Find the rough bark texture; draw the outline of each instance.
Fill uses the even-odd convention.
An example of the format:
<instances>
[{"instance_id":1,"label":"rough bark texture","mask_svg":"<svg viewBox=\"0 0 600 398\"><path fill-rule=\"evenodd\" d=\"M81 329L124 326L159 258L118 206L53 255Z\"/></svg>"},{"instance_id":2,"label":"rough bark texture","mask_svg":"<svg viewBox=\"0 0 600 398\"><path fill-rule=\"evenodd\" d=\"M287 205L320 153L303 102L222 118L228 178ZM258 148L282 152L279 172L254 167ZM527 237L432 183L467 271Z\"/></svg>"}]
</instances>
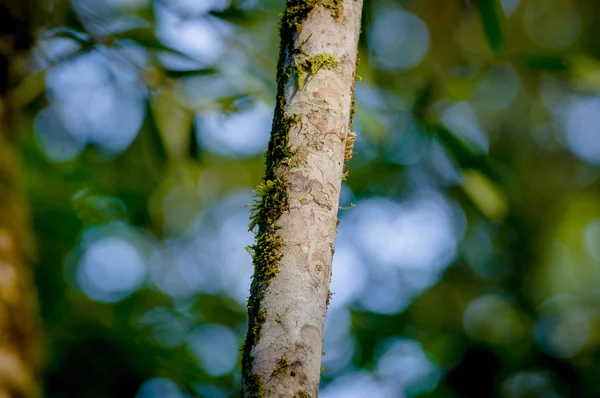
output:
<instances>
[{"instance_id":1,"label":"rough bark texture","mask_svg":"<svg viewBox=\"0 0 600 398\"><path fill-rule=\"evenodd\" d=\"M353 109L353 89L362 6L362 0L288 0L281 26L281 48L277 79L278 93L272 133L267 155L266 179L259 187L250 229L257 229L256 244L252 247L255 269L248 306L249 328L243 351L242 397L292 397L305 398L318 397L325 317L330 294L329 289L341 183L344 172L344 158L355 135L349 131L349 123Z\"/></svg>"},{"instance_id":2,"label":"rough bark texture","mask_svg":"<svg viewBox=\"0 0 600 398\"><path fill-rule=\"evenodd\" d=\"M18 56L30 46L32 41L29 3L23 0L11 2L7 0L0 0L0 91L0 398L34 398L40 396L39 377L42 364L40 326L37 311L37 298L28 264L31 259L33 237L30 229L27 203L21 191L20 167L14 126L10 123L13 116L9 101L8 91L11 85L11 73Z\"/></svg>"}]
</instances>

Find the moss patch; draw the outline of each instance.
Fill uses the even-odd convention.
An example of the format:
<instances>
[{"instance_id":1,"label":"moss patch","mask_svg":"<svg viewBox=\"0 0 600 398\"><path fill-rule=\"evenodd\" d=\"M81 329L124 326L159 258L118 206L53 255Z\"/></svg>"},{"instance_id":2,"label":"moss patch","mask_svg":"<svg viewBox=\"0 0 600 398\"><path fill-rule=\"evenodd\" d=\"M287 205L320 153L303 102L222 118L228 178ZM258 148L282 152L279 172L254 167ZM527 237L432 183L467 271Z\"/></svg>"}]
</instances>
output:
<instances>
[{"instance_id":1,"label":"moss patch","mask_svg":"<svg viewBox=\"0 0 600 398\"><path fill-rule=\"evenodd\" d=\"M314 74L322 68L327 68L329 69L338 67L339 63L338 59L334 56L327 54L320 54L304 60L295 66L296 71L298 87L302 87L304 83L305 77L309 74Z\"/></svg>"},{"instance_id":2,"label":"moss patch","mask_svg":"<svg viewBox=\"0 0 600 398\"><path fill-rule=\"evenodd\" d=\"M248 385L246 392L243 396L245 398L264 398L264 388L262 379L258 375L254 374L250 374L246 376L246 381Z\"/></svg>"},{"instance_id":3,"label":"moss patch","mask_svg":"<svg viewBox=\"0 0 600 398\"><path fill-rule=\"evenodd\" d=\"M284 374L289 366L289 363L286 356L285 355L281 357L276 366L273 370L271 374L272 377L276 377L277 375Z\"/></svg>"},{"instance_id":4,"label":"moss patch","mask_svg":"<svg viewBox=\"0 0 600 398\"><path fill-rule=\"evenodd\" d=\"M302 29L301 25L310 13L318 4L332 11L332 17L336 19L340 18L344 0L288 0L287 3L286 11L283 16L281 27L281 36L282 40L289 37L294 33L300 34Z\"/></svg>"}]
</instances>

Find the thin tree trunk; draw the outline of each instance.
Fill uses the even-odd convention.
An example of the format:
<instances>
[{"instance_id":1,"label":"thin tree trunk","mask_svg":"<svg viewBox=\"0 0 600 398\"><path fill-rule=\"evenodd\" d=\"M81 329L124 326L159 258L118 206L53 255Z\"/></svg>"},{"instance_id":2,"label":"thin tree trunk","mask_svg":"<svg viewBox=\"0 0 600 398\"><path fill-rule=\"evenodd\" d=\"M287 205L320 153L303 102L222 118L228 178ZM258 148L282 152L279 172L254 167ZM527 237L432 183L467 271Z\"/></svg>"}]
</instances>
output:
<instances>
[{"instance_id":1,"label":"thin tree trunk","mask_svg":"<svg viewBox=\"0 0 600 398\"><path fill-rule=\"evenodd\" d=\"M348 130L353 108L353 89L362 6L362 0L288 0L281 24L281 40L280 57L277 73L278 93L264 181L259 187L250 227L257 230L256 242L253 247L254 273L248 305L249 327L243 352L242 397L290 397L305 398L318 396L326 310L330 295L329 288L340 192L345 156L350 155L354 134Z\"/></svg>"},{"instance_id":2,"label":"thin tree trunk","mask_svg":"<svg viewBox=\"0 0 600 398\"><path fill-rule=\"evenodd\" d=\"M28 205L21 188L21 177L17 143L8 91L11 84L11 75L16 57L30 46L32 39L30 19L31 4L23 0L16 1L0 0L0 36L3 45L0 51L0 398L33 398L41 396L40 379L42 358L40 325L37 309L37 297L28 263L32 256L33 238L30 228Z\"/></svg>"}]
</instances>

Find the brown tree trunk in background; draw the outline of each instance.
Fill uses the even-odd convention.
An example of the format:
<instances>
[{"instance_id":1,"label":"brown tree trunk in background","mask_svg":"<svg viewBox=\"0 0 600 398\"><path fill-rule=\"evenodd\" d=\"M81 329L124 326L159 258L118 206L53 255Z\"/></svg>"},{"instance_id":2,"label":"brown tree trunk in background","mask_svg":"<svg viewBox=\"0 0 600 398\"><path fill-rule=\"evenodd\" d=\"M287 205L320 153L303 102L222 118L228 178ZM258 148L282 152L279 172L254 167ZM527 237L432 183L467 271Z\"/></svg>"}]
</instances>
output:
<instances>
[{"instance_id":1,"label":"brown tree trunk in background","mask_svg":"<svg viewBox=\"0 0 600 398\"><path fill-rule=\"evenodd\" d=\"M31 4L23 0L0 0L0 398L11 398L15 397L32 398L41 396L40 379L42 359L41 331L37 308L37 297L29 264L32 259L33 236L30 225L28 208L21 184L22 179L16 133L8 94L17 57L28 49L32 42Z\"/></svg>"},{"instance_id":2,"label":"brown tree trunk in background","mask_svg":"<svg viewBox=\"0 0 600 398\"><path fill-rule=\"evenodd\" d=\"M248 305L249 327L243 353L242 397L287 397L306 398L318 396L326 310L330 295L329 288L339 201L345 155L350 152L354 134L349 131L349 121L353 112L353 89L362 6L362 0L288 0L281 25L281 50L277 74L278 92L272 132L267 155L266 177L258 189L259 194L252 218L251 229L257 228L256 242L253 247L254 273Z\"/></svg>"}]
</instances>

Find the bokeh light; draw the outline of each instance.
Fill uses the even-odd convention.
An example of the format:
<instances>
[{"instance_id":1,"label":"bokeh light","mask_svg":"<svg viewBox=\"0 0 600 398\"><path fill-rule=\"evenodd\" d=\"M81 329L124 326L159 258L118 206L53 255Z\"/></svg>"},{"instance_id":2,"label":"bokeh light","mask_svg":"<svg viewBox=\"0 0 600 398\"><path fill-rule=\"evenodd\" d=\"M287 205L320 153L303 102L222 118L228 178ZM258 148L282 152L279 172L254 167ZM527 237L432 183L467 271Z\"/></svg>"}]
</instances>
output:
<instances>
[{"instance_id":1,"label":"bokeh light","mask_svg":"<svg viewBox=\"0 0 600 398\"><path fill-rule=\"evenodd\" d=\"M226 292L241 303L245 302L250 284L250 278L252 270L251 258L245 248L253 242L253 235L248 230L249 209L247 205L252 202L252 193L246 190L234 193L217 205L209 207L198 215L191 233L194 238L186 237L169 239L153 253L150 271L151 279L160 290L175 298L185 298L201 292L216 294L220 292Z\"/></svg>"},{"instance_id":2,"label":"bokeh light","mask_svg":"<svg viewBox=\"0 0 600 398\"><path fill-rule=\"evenodd\" d=\"M187 320L175 312L163 307L158 307L152 309L140 317L137 321L137 325L143 330L150 335L153 340L166 347L172 348L178 346L184 342L189 330L189 326Z\"/></svg>"},{"instance_id":3,"label":"bokeh light","mask_svg":"<svg viewBox=\"0 0 600 398\"><path fill-rule=\"evenodd\" d=\"M461 139L462 139L469 148L475 152L487 153L489 149L489 139L481 127L477 118L477 115L469 102L463 101L452 105L445 109L441 117L442 123Z\"/></svg>"},{"instance_id":4,"label":"bokeh light","mask_svg":"<svg viewBox=\"0 0 600 398\"><path fill-rule=\"evenodd\" d=\"M322 357L322 365L324 369L324 374L329 375L334 375L346 368L352 359L355 351L355 342L349 333L351 318L351 314L348 308L338 306L331 308L326 319L324 342L324 351L326 355Z\"/></svg>"},{"instance_id":5,"label":"bokeh light","mask_svg":"<svg viewBox=\"0 0 600 398\"><path fill-rule=\"evenodd\" d=\"M389 70L409 70L421 63L427 53L429 46L429 34L426 26L417 16L397 6L386 6L384 10L377 10L379 16L374 22L370 36L370 48L373 52L374 60L378 68Z\"/></svg>"},{"instance_id":6,"label":"bokeh light","mask_svg":"<svg viewBox=\"0 0 600 398\"><path fill-rule=\"evenodd\" d=\"M525 371L510 376L503 384L503 389L507 397L514 398L523 398L535 396L539 397L556 398L560 398L560 395L557 394L552 387L552 381L550 375L543 373L545 372Z\"/></svg>"},{"instance_id":7,"label":"bokeh light","mask_svg":"<svg viewBox=\"0 0 600 398\"><path fill-rule=\"evenodd\" d=\"M81 153L85 147L85 143L79 140L68 132L62 121L53 107L47 107L39 112L35 120L34 126L35 136L38 143L44 154L51 160L55 162L61 162L73 159Z\"/></svg>"},{"instance_id":8,"label":"bokeh light","mask_svg":"<svg viewBox=\"0 0 600 398\"><path fill-rule=\"evenodd\" d=\"M233 370L237 362L240 342L237 336L228 328L221 325L207 324L199 327L193 330L188 337L187 342L188 346L191 351L200 362L205 372L212 376L220 376Z\"/></svg>"},{"instance_id":9,"label":"bokeh light","mask_svg":"<svg viewBox=\"0 0 600 398\"><path fill-rule=\"evenodd\" d=\"M509 64L504 64L492 68L483 78L475 90L471 101L473 106L490 111L498 111L508 108L517 98L520 86L519 75L513 66Z\"/></svg>"},{"instance_id":10,"label":"bokeh light","mask_svg":"<svg viewBox=\"0 0 600 398\"><path fill-rule=\"evenodd\" d=\"M269 138L273 112L271 108L261 102L255 102L244 110L230 115L226 115L217 111L209 111L198 116L197 127L200 144L205 146L210 151L221 155L237 157L253 156L263 151Z\"/></svg>"},{"instance_id":11,"label":"bokeh light","mask_svg":"<svg viewBox=\"0 0 600 398\"><path fill-rule=\"evenodd\" d=\"M77 279L80 287L87 296L97 301L110 303L121 300L129 295L143 284L146 274L146 264L141 254L133 244L121 238L115 237L107 237L89 243L78 268Z\"/></svg>"},{"instance_id":12,"label":"bokeh light","mask_svg":"<svg viewBox=\"0 0 600 398\"><path fill-rule=\"evenodd\" d=\"M599 396L600 278L600 78L597 45L598 6L592 1L557 0L499 1L372 0L364 3L355 87L355 155L344 167L350 173L341 185L340 207L323 349L320 397L457 397L550 398ZM3 221L31 209L31 220L14 223L20 227L31 224L36 236L17 239L35 279L43 328L48 341L43 395L153 398L238 397L241 378L240 347L247 329L247 302L253 269L250 250L255 234L248 229L253 190L264 176L264 156L272 127L282 0L75 0L52 4L42 12L32 59L12 59L9 92L0 99L0 118L10 116L9 140L0 139L0 200L16 201L0 211L0 251L11 245Z\"/></svg>"},{"instance_id":13,"label":"bokeh light","mask_svg":"<svg viewBox=\"0 0 600 398\"><path fill-rule=\"evenodd\" d=\"M542 349L554 356L560 358L570 358L581 352L591 335L591 324L590 313L584 308L578 306L574 298L566 296L558 296L548 300L542 304L540 318L535 325L535 335L538 342Z\"/></svg>"},{"instance_id":14,"label":"bokeh light","mask_svg":"<svg viewBox=\"0 0 600 398\"><path fill-rule=\"evenodd\" d=\"M131 57L138 58L143 62L143 54L138 49L132 48L126 50L114 49L106 47L79 56L67 62L62 62L48 71L46 79L48 90L47 94L54 111L75 142L97 145L108 153L119 153L126 149L134 140L143 122L145 115L145 90L128 61ZM55 121L54 126L38 127L39 130L46 130L46 134L58 134L56 130L59 123ZM50 158L56 157L56 149L42 145Z\"/></svg>"},{"instance_id":15,"label":"bokeh light","mask_svg":"<svg viewBox=\"0 0 600 398\"><path fill-rule=\"evenodd\" d=\"M382 341L380 349L383 353L378 360L376 374L388 383L393 385L407 397L414 396L433 390L437 384L440 377L440 373L435 364L428 359L420 343L416 341L407 339L395 339L383 342Z\"/></svg>"},{"instance_id":16,"label":"bokeh light","mask_svg":"<svg viewBox=\"0 0 600 398\"><path fill-rule=\"evenodd\" d=\"M496 295L490 294L478 298L472 301L465 310L463 318L463 322L466 332L476 339L495 345L507 347L513 347L521 342L525 339L527 331L527 326L516 308L507 300L502 297ZM494 313L494 317L489 315Z\"/></svg>"},{"instance_id":17,"label":"bokeh light","mask_svg":"<svg viewBox=\"0 0 600 398\"><path fill-rule=\"evenodd\" d=\"M344 397L351 398L358 398L367 396L373 398L380 398L395 397L404 398L403 394L396 390L391 386L383 383L370 374L365 372L358 372L345 375L336 379L331 383L325 386L322 390L319 395L324 398L340 398Z\"/></svg>"},{"instance_id":18,"label":"bokeh light","mask_svg":"<svg viewBox=\"0 0 600 398\"><path fill-rule=\"evenodd\" d=\"M136 394L135 398L184 398L186 397L180 390L176 383L171 380L162 378L157 378L146 381L142 386Z\"/></svg>"},{"instance_id":19,"label":"bokeh light","mask_svg":"<svg viewBox=\"0 0 600 398\"><path fill-rule=\"evenodd\" d=\"M224 2L210 1L208 3L200 2L201 6L194 6L190 9L191 2L179 1L175 3L165 2L159 2L155 5L156 13L156 33L158 38L169 46L194 59L199 61L204 65L211 65L217 62L226 52L225 33L229 34L229 27L222 21L207 15L194 18L186 18L186 15L194 15L194 11L199 16Z\"/></svg>"},{"instance_id":20,"label":"bokeh light","mask_svg":"<svg viewBox=\"0 0 600 398\"><path fill-rule=\"evenodd\" d=\"M501 0L501 5L504 12L507 16L514 14L517 10L519 6L520 2L520 0Z\"/></svg>"},{"instance_id":21,"label":"bokeh light","mask_svg":"<svg viewBox=\"0 0 600 398\"><path fill-rule=\"evenodd\" d=\"M564 139L569 150L582 159L588 162L596 164L600 164L600 140L597 139L600 135L600 97L575 98L562 115L564 119Z\"/></svg>"},{"instance_id":22,"label":"bokeh light","mask_svg":"<svg viewBox=\"0 0 600 398\"><path fill-rule=\"evenodd\" d=\"M577 11L570 2L562 0L551 0L540 2L525 4L524 21L524 26L531 39L540 45L547 48L563 48L572 45L579 36L582 28L581 19Z\"/></svg>"}]
</instances>

